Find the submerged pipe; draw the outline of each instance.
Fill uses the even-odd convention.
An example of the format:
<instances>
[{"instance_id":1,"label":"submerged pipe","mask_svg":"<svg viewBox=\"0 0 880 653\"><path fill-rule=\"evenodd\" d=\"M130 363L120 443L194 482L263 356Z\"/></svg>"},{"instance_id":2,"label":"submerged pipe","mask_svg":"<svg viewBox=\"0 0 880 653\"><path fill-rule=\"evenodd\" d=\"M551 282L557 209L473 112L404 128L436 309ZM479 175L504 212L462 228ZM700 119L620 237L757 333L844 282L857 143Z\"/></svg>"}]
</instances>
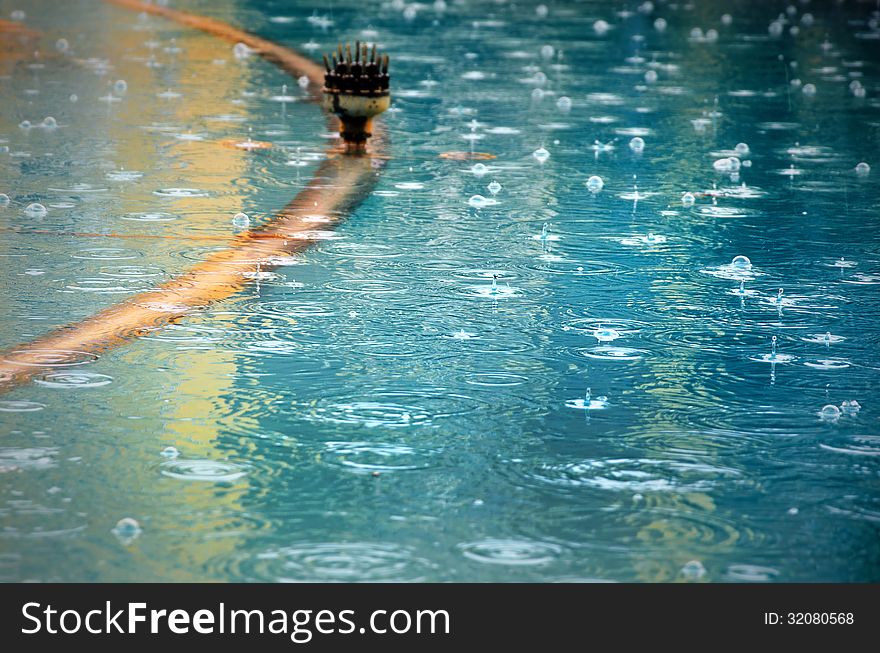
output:
<instances>
[{"instance_id":1,"label":"submerged pipe","mask_svg":"<svg viewBox=\"0 0 880 653\"><path fill-rule=\"evenodd\" d=\"M312 233L315 228L326 229L340 222L371 190L384 163L384 158L368 154L361 146L349 150L350 154L327 158L319 167L310 183L264 227L238 235L227 249L215 253L175 278L152 290L140 293L107 308L82 321L59 328L31 341L0 352L0 392L10 389L45 371L77 364L86 356L97 355L180 320L194 310L230 297L250 282L254 272L273 267L273 261L305 249L314 239ZM323 84L324 68L295 52L216 20L134 0L105 0L112 4L162 16L234 42L241 42L293 75L306 75L313 85ZM384 143L380 129L374 129L373 154L381 154Z\"/></svg>"}]
</instances>

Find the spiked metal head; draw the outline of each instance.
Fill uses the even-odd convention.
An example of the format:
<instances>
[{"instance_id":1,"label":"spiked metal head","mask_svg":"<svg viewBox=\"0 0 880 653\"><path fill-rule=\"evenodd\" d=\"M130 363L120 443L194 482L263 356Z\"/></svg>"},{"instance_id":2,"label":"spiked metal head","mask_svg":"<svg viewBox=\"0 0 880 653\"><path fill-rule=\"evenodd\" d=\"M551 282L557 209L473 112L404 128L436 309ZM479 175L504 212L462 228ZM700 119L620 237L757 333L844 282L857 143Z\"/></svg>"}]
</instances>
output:
<instances>
[{"instance_id":1,"label":"spiked metal head","mask_svg":"<svg viewBox=\"0 0 880 653\"><path fill-rule=\"evenodd\" d=\"M388 65L389 55L378 56L375 45L371 49L365 44L357 42L352 52L351 44L339 45L336 52L329 57L324 56L325 73L324 94L324 106L339 117L341 124L340 132L349 150L362 151L371 133L371 119L386 110L390 105Z\"/></svg>"}]
</instances>

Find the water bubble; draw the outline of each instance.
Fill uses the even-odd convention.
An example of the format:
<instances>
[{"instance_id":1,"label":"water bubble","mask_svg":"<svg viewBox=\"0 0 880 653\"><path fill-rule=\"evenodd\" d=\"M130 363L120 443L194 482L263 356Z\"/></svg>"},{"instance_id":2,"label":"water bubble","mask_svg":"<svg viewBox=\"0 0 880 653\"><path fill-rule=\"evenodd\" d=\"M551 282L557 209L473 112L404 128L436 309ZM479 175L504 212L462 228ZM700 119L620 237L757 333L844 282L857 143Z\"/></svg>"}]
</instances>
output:
<instances>
[{"instance_id":1,"label":"water bubble","mask_svg":"<svg viewBox=\"0 0 880 653\"><path fill-rule=\"evenodd\" d=\"M681 568L681 573L687 580L697 580L706 574L706 570L703 564L697 560L690 560Z\"/></svg>"},{"instance_id":2,"label":"water bubble","mask_svg":"<svg viewBox=\"0 0 880 653\"><path fill-rule=\"evenodd\" d=\"M695 202L695 196L689 192L685 192L681 197L681 202L683 206L692 206Z\"/></svg>"},{"instance_id":3,"label":"water bubble","mask_svg":"<svg viewBox=\"0 0 880 653\"><path fill-rule=\"evenodd\" d=\"M78 101L78 96L75 94L71 94L69 97L69 101L72 103L74 103Z\"/></svg>"},{"instance_id":4,"label":"water bubble","mask_svg":"<svg viewBox=\"0 0 880 653\"><path fill-rule=\"evenodd\" d=\"M13 10L10 14L10 18L14 21L23 21L26 19L26 15L24 11L20 10Z\"/></svg>"},{"instance_id":5,"label":"water bubble","mask_svg":"<svg viewBox=\"0 0 880 653\"><path fill-rule=\"evenodd\" d=\"M246 59L250 56L252 52L251 48L244 43L238 41L233 48L233 54L236 59L241 60Z\"/></svg>"},{"instance_id":6,"label":"water bubble","mask_svg":"<svg viewBox=\"0 0 880 653\"><path fill-rule=\"evenodd\" d=\"M841 409L843 413L849 416L854 416L860 411L861 407L858 401L854 400L844 400L841 405Z\"/></svg>"},{"instance_id":7,"label":"water bubble","mask_svg":"<svg viewBox=\"0 0 880 653\"><path fill-rule=\"evenodd\" d=\"M732 16L730 14L726 13L722 15L721 19L721 23L726 26L728 26L732 24L733 20Z\"/></svg>"},{"instance_id":8,"label":"water bubble","mask_svg":"<svg viewBox=\"0 0 880 653\"><path fill-rule=\"evenodd\" d=\"M667 26L667 22L664 18L660 17L655 20L653 25L656 30L660 32L665 31Z\"/></svg>"},{"instance_id":9,"label":"water bubble","mask_svg":"<svg viewBox=\"0 0 880 653\"><path fill-rule=\"evenodd\" d=\"M629 142L629 147L633 152L640 153L644 150L645 144L644 140L640 137L636 136Z\"/></svg>"},{"instance_id":10,"label":"water bubble","mask_svg":"<svg viewBox=\"0 0 880 653\"><path fill-rule=\"evenodd\" d=\"M779 20L775 20L769 24L768 29L768 33L773 37L778 37L782 34L784 27L783 23Z\"/></svg>"},{"instance_id":11,"label":"water bubble","mask_svg":"<svg viewBox=\"0 0 880 653\"><path fill-rule=\"evenodd\" d=\"M543 99L544 95L544 91L539 88L535 88L531 93L532 99L537 102Z\"/></svg>"},{"instance_id":12,"label":"water bubble","mask_svg":"<svg viewBox=\"0 0 880 653\"><path fill-rule=\"evenodd\" d=\"M140 525L134 518L126 517L119 520L111 532L118 538L123 545L128 545L139 536L142 532Z\"/></svg>"},{"instance_id":13,"label":"water bubble","mask_svg":"<svg viewBox=\"0 0 880 653\"><path fill-rule=\"evenodd\" d=\"M572 102L570 98L566 96L562 96L557 100L556 104L559 109L564 112L570 111L572 107Z\"/></svg>"},{"instance_id":14,"label":"water bubble","mask_svg":"<svg viewBox=\"0 0 880 653\"><path fill-rule=\"evenodd\" d=\"M245 229L249 227L250 223L250 219L248 215L244 213L240 212L234 215L232 219L232 224L237 228Z\"/></svg>"},{"instance_id":15,"label":"water bubble","mask_svg":"<svg viewBox=\"0 0 880 653\"><path fill-rule=\"evenodd\" d=\"M403 12L403 16L405 20L410 21L414 20L417 15L417 7L414 3L406 7Z\"/></svg>"},{"instance_id":16,"label":"water bubble","mask_svg":"<svg viewBox=\"0 0 880 653\"><path fill-rule=\"evenodd\" d=\"M555 52L555 48L551 45L543 45L540 50L541 57L545 59L550 59L554 56Z\"/></svg>"},{"instance_id":17,"label":"water bubble","mask_svg":"<svg viewBox=\"0 0 880 653\"><path fill-rule=\"evenodd\" d=\"M124 95L127 90L127 84L125 80L119 80L116 81L113 85L113 92L117 95Z\"/></svg>"},{"instance_id":18,"label":"water bubble","mask_svg":"<svg viewBox=\"0 0 880 653\"><path fill-rule=\"evenodd\" d=\"M476 163L470 168L470 172L478 177L483 176L489 172L488 168L485 164L481 163Z\"/></svg>"},{"instance_id":19,"label":"water bubble","mask_svg":"<svg viewBox=\"0 0 880 653\"><path fill-rule=\"evenodd\" d=\"M55 47L58 52L64 52L68 51L69 47L69 42L64 38L60 38L55 42Z\"/></svg>"},{"instance_id":20,"label":"water bubble","mask_svg":"<svg viewBox=\"0 0 880 653\"><path fill-rule=\"evenodd\" d=\"M543 165L550 157L550 153L545 148L541 147L534 151L532 155L538 163Z\"/></svg>"},{"instance_id":21,"label":"water bubble","mask_svg":"<svg viewBox=\"0 0 880 653\"><path fill-rule=\"evenodd\" d=\"M801 16L801 22L803 25L808 27L812 25L814 21L814 16L810 13L806 13Z\"/></svg>"},{"instance_id":22,"label":"water bubble","mask_svg":"<svg viewBox=\"0 0 880 653\"><path fill-rule=\"evenodd\" d=\"M32 126L29 120L23 120L19 123L19 127L24 130L29 130Z\"/></svg>"},{"instance_id":23,"label":"water bubble","mask_svg":"<svg viewBox=\"0 0 880 653\"><path fill-rule=\"evenodd\" d=\"M865 162L861 162L856 165L855 169L856 173L860 176L865 176L869 174L871 169L869 164Z\"/></svg>"},{"instance_id":24,"label":"water bubble","mask_svg":"<svg viewBox=\"0 0 880 653\"><path fill-rule=\"evenodd\" d=\"M468 203L471 207L479 209L497 204L497 200L491 198L487 198L481 195L477 194L470 197Z\"/></svg>"},{"instance_id":25,"label":"water bubble","mask_svg":"<svg viewBox=\"0 0 880 653\"><path fill-rule=\"evenodd\" d=\"M652 84L656 82L658 78L657 72L653 70L649 70L644 74L644 78L647 83Z\"/></svg>"},{"instance_id":26,"label":"water bubble","mask_svg":"<svg viewBox=\"0 0 880 653\"><path fill-rule=\"evenodd\" d=\"M738 155L743 156L749 154L750 150L748 144L742 142L737 144L734 148Z\"/></svg>"},{"instance_id":27,"label":"water bubble","mask_svg":"<svg viewBox=\"0 0 880 653\"><path fill-rule=\"evenodd\" d=\"M741 166L741 161L736 157L726 157L715 161L714 160L713 167L716 171L723 172L734 172L739 170Z\"/></svg>"},{"instance_id":28,"label":"water bubble","mask_svg":"<svg viewBox=\"0 0 880 653\"><path fill-rule=\"evenodd\" d=\"M819 416L823 421L834 422L838 421L841 415L841 411L837 406L829 404L823 407L819 412Z\"/></svg>"},{"instance_id":29,"label":"water bubble","mask_svg":"<svg viewBox=\"0 0 880 653\"><path fill-rule=\"evenodd\" d=\"M540 3L535 9L536 15L540 18L544 18L548 15L549 11L546 5Z\"/></svg>"},{"instance_id":30,"label":"water bubble","mask_svg":"<svg viewBox=\"0 0 880 653\"><path fill-rule=\"evenodd\" d=\"M309 78L307 76L303 75L299 77L298 76L297 83L301 89L305 89L309 86L310 82Z\"/></svg>"},{"instance_id":31,"label":"water bubble","mask_svg":"<svg viewBox=\"0 0 880 653\"><path fill-rule=\"evenodd\" d=\"M55 118L51 116L46 116L43 120L41 124L43 128L51 130L57 128L57 122Z\"/></svg>"},{"instance_id":32,"label":"water bubble","mask_svg":"<svg viewBox=\"0 0 880 653\"><path fill-rule=\"evenodd\" d=\"M43 204L36 202L29 204L25 209L26 214L32 217L44 217L47 213L47 209Z\"/></svg>"},{"instance_id":33,"label":"water bubble","mask_svg":"<svg viewBox=\"0 0 880 653\"><path fill-rule=\"evenodd\" d=\"M486 187L493 196L498 194L502 189L501 184L496 181L493 181Z\"/></svg>"},{"instance_id":34,"label":"water bubble","mask_svg":"<svg viewBox=\"0 0 880 653\"><path fill-rule=\"evenodd\" d=\"M597 193L601 191L604 186L604 182L601 177L594 175L589 177L586 183L588 190L593 193Z\"/></svg>"},{"instance_id":35,"label":"water bubble","mask_svg":"<svg viewBox=\"0 0 880 653\"><path fill-rule=\"evenodd\" d=\"M690 32L690 38L696 41L700 41L704 39L703 30L699 27L693 27Z\"/></svg>"},{"instance_id":36,"label":"water bubble","mask_svg":"<svg viewBox=\"0 0 880 653\"><path fill-rule=\"evenodd\" d=\"M806 83L802 88L802 93L807 96L814 96L816 93L816 86L811 83Z\"/></svg>"},{"instance_id":37,"label":"water bubble","mask_svg":"<svg viewBox=\"0 0 880 653\"><path fill-rule=\"evenodd\" d=\"M174 458L179 457L180 453L176 447L172 446L167 446L163 448L160 454L162 457L169 458Z\"/></svg>"},{"instance_id":38,"label":"water bubble","mask_svg":"<svg viewBox=\"0 0 880 653\"><path fill-rule=\"evenodd\" d=\"M719 35L717 31L713 27L705 32L705 40L709 42L713 42L717 41Z\"/></svg>"},{"instance_id":39,"label":"water bubble","mask_svg":"<svg viewBox=\"0 0 880 653\"><path fill-rule=\"evenodd\" d=\"M734 257L731 263L731 267L738 270L747 270L751 269L752 265L751 260L746 256L742 255L738 255Z\"/></svg>"},{"instance_id":40,"label":"water bubble","mask_svg":"<svg viewBox=\"0 0 880 653\"><path fill-rule=\"evenodd\" d=\"M599 35L603 35L609 31L610 25L605 21L600 19L594 22L593 27L594 31Z\"/></svg>"}]
</instances>

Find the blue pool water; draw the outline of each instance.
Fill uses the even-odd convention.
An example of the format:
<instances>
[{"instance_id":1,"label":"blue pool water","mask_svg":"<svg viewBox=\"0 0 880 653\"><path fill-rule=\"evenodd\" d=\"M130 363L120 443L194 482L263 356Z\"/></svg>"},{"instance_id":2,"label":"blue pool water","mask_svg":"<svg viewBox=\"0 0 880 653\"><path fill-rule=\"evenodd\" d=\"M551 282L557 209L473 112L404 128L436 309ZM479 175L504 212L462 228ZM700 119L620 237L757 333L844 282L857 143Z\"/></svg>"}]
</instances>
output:
<instances>
[{"instance_id":1,"label":"blue pool water","mask_svg":"<svg viewBox=\"0 0 880 653\"><path fill-rule=\"evenodd\" d=\"M241 293L126 346L44 374L0 397L0 571L2 580L441 581L880 581L880 212L880 17L876 3L601 2L517 3L475 0L437 4L179 0L173 6L215 16L317 57L343 40L376 41L392 55L392 110L384 115L390 159L375 188L339 228ZM0 209L0 347L14 346L171 278L234 237L238 211L261 225L308 183L332 137L319 110L287 75L257 57L235 58L231 44L168 22L88 0L58 3L0 1L0 19L21 8L39 43L0 56L0 189L11 201ZM250 137L275 146L255 153L222 144ZM450 151L491 153L492 159L461 161L439 156ZM604 181L598 193L586 187L593 174Z\"/></svg>"}]
</instances>

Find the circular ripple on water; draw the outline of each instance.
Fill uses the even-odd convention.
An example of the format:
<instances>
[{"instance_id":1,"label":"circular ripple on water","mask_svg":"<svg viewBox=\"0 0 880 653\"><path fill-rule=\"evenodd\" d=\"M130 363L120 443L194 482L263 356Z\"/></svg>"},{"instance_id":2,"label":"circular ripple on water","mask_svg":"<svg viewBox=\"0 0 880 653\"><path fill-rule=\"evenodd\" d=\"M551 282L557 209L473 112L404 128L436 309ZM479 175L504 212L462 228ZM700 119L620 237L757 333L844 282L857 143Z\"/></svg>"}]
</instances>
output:
<instances>
[{"instance_id":1,"label":"circular ripple on water","mask_svg":"<svg viewBox=\"0 0 880 653\"><path fill-rule=\"evenodd\" d=\"M367 259L383 259L400 257L404 253L389 245L366 243L359 243L344 241L335 241L327 246L324 251L330 254L348 258Z\"/></svg>"},{"instance_id":2,"label":"circular ripple on water","mask_svg":"<svg viewBox=\"0 0 880 653\"><path fill-rule=\"evenodd\" d=\"M147 279L165 276L165 271L157 267L129 265L120 265L118 266L105 266L100 269L100 274L109 278L126 279Z\"/></svg>"},{"instance_id":3,"label":"circular ripple on water","mask_svg":"<svg viewBox=\"0 0 880 653\"><path fill-rule=\"evenodd\" d=\"M349 279L327 284L327 288L332 291L348 293L356 293L374 297L378 295L393 294L406 292L407 288L406 283L399 281L376 279Z\"/></svg>"},{"instance_id":4,"label":"circular ripple on water","mask_svg":"<svg viewBox=\"0 0 880 653\"><path fill-rule=\"evenodd\" d=\"M639 459L608 459L586 460L551 464L546 463L530 468L519 463L509 463L514 471L531 486L554 487L569 490L584 488L604 491L641 493L654 492L694 492L705 491L713 487L716 482L739 476L738 470L696 462L643 458Z\"/></svg>"},{"instance_id":5,"label":"circular ripple on water","mask_svg":"<svg viewBox=\"0 0 880 653\"><path fill-rule=\"evenodd\" d=\"M34 378L34 382L45 387L58 388L94 388L110 384L114 380L111 376L95 373L72 371L59 371L40 375Z\"/></svg>"},{"instance_id":6,"label":"circular ripple on water","mask_svg":"<svg viewBox=\"0 0 880 653\"><path fill-rule=\"evenodd\" d=\"M143 253L137 250L126 249L122 248L88 248L71 255L74 258L88 260L117 260L132 259L142 257Z\"/></svg>"},{"instance_id":7,"label":"circular ripple on water","mask_svg":"<svg viewBox=\"0 0 880 653\"><path fill-rule=\"evenodd\" d=\"M343 401L324 400L311 407L306 409L306 418L340 424L355 425L371 428L407 428L419 426L433 426L439 421L472 413L487 406L486 402L469 396L449 393L446 389L439 388L419 391L389 391L372 393L361 400Z\"/></svg>"},{"instance_id":8,"label":"circular ripple on water","mask_svg":"<svg viewBox=\"0 0 880 653\"><path fill-rule=\"evenodd\" d=\"M240 562L240 570L247 580L282 582L423 582L433 575L436 565L425 559L419 557L409 548L389 543L375 543L361 542L341 543L302 543L291 546L272 548Z\"/></svg>"},{"instance_id":9,"label":"circular ripple on water","mask_svg":"<svg viewBox=\"0 0 880 653\"><path fill-rule=\"evenodd\" d=\"M172 187L170 188L164 188L153 191L153 194L158 196L172 198L192 198L209 197L208 193L199 189L189 188Z\"/></svg>"},{"instance_id":10,"label":"circular ripple on water","mask_svg":"<svg viewBox=\"0 0 880 653\"><path fill-rule=\"evenodd\" d=\"M456 546L463 555L470 560L485 564L516 566L532 566L547 565L558 559L565 552L561 546L552 543L530 540L516 539L487 538L479 541L463 543Z\"/></svg>"},{"instance_id":11,"label":"circular ripple on water","mask_svg":"<svg viewBox=\"0 0 880 653\"><path fill-rule=\"evenodd\" d=\"M323 304L320 300L312 301L282 300L271 302L260 302L253 307L256 312L272 315L277 315L295 317L325 317L334 315L335 313L329 305Z\"/></svg>"},{"instance_id":12,"label":"circular ripple on water","mask_svg":"<svg viewBox=\"0 0 880 653\"><path fill-rule=\"evenodd\" d=\"M96 361L98 356L88 352L72 350L50 349L21 349L11 351L3 361L9 363L26 366L45 367L63 367L83 365Z\"/></svg>"},{"instance_id":13,"label":"circular ripple on water","mask_svg":"<svg viewBox=\"0 0 880 653\"><path fill-rule=\"evenodd\" d=\"M471 374L466 377L465 382L471 385L491 387L509 387L521 385L529 381L528 377L510 373L502 372L484 372Z\"/></svg>"},{"instance_id":14,"label":"circular ripple on water","mask_svg":"<svg viewBox=\"0 0 880 653\"><path fill-rule=\"evenodd\" d=\"M249 471L249 466L239 463L206 459L173 459L160 464L160 471L163 476L179 480L205 482L233 482L245 477Z\"/></svg>"},{"instance_id":15,"label":"circular ripple on water","mask_svg":"<svg viewBox=\"0 0 880 653\"><path fill-rule=\"evenodd\" d=\"M179 216L170 213L153 211L155 212L140 212L130 213L122 216L122 220L141 222L164 222L176 220Z\"/></svg>"},{"instance_id":16,"label":"circular ripple on water","mask_svg":"<svg viewBox=\"0 0 880 653\"><path fill-rule=\"evenodd\" d=\"M0 400L0 412L35 412L45 409L46 405L41 403L23 400Z\"/></svg>"},{"instance_id":17,"label":"circular ripple on water","mask_svg":"<svg viewBox=\"0 0 880 653\"><path fill-rule=\"evenodd\" d=\"M358 473L389 472L408 471L426 469L435 465L435 459L440 453L437 449L418 448L407 445L394 443L354 441L350 442L337 441L326 443L320 459L323 463L342 467Z\"/></svg>"},{"instance_id":18,"label":"circular ripple on water","mask_svg":"<svg viewBox=\"0 0 880 653\"><path fill-rule=\"evenodd\" d=\"M626 347L606 346L598 346L593 348L581 349L575 351L581 356L593 359L615 361L632 361L639 360L651 353L646 350Z\"/></svg>"}]
</instances>

